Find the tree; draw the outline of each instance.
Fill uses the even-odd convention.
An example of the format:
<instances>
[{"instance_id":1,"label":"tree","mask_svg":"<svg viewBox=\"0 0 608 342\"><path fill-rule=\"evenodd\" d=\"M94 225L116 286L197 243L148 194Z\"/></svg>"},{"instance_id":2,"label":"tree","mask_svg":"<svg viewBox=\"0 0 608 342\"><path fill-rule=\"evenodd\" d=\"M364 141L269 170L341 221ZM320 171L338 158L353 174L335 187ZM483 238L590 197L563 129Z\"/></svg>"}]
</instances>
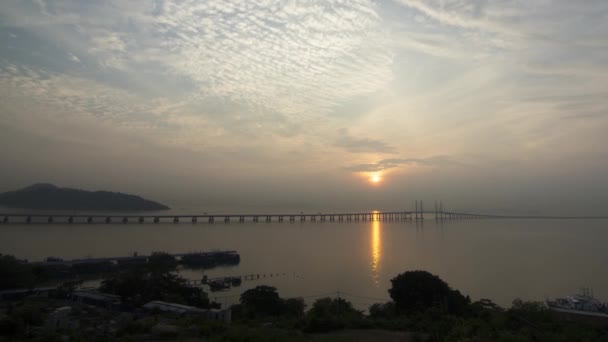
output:
<instances>
[{"instance_id":1,"label":"tree","mask_svg":"<svg viewBox=\"0 0 608 342\"><path fill-rule=\"evenodd\" d=\"M34 287L37 281L30 265L21 262L11 255L4 255L0 254L0 290L14 289L19 288L27 288Z\"/></svg>"},{"instance_id":2,"label":"tree","mask_svg":"<svg viewBox=\"0 0 608 342\"><path fill-rule=\"evenodd\" d=\"M141 269L134 269L136 270L126 271L109 278L103 280L100 289L101 291L119 295L125 300L135 305L141 305L154 300L160 300L206 308L209 304L208 295L200 289L189 285L186 280L178 276L168 272L163 273L151 272L147 272Z\"/></svg>"},{"instance_id":3,"label":"tree","mask_svg":"<svg viewBox=\"0 0 608 342\"><path fill-rule=\"evenodd\" d=\"M424 311L431 307L437 307L450 313L462 313L470 303L470 299L462 295L459 291L451 289L446 282L442 280L437 276L425 271L408 271L399 275L391 280L392 286L389 290L389 294L394 301L398 311L405 312Z\"/></svg>"},{"instance_id":4,"label":"tree","mask_svg":"<svg viewBox=\"0 0 608 342\"><path fill-rule=\"evenodd\" d=\"M315 301L310 311L310 314L316 316L357 316L361 315L361 312L356 310L349 301L342 298L322 298Z\"/></svg>"},{"instance_id":5,"label":"tree","mask_svg":"<svg viewBox=\"0 0 608 342\"><path fill-rule=\"evenodd\" d=\"M151 272L158 272L160 273L169 272L175 269L177 265L177 260L171 255L165 252L153 252L149 257L146 266Z\"/></svg>"},{"instance_id":6,"label":"tree","mask_svg":"<svg viewBox=\"0 0 608 342\"><path fill-rule=\"evenodd\" d=\"M251 316L263 315L270 316L275 316L280 315L282 311L283 303L275 287L262 285L246 291L240 296L240 301L243 306L243 309Z\"/></svg>"},{"instance_id":7,"label":"tree","mask_svg":"<svg viewBox=\"0 0 608 342\"><path fill-rule=\"evenodd\" d=\"M315 301L311 309L307 314L307 321L304 330L308 332L326 332L338 329L343 329L347 327L357 327L363 321L364 317L361 311L356 310L351 303L341 298L322 298Z\"/></svg>"},{"instance_id":8,"label":"tree","mask_svg":"<svg viewBox=\"0 0 608 342\"><path fill-rule=\"evenodd\" d=\"M394 302L389 302L385 303L378 303L372 304L369 308L369 316L374 319L381 318L390 318L394 316L396 311L395 304Z\"/></svg>"},{"instance_id":9,"label":"tree","mask_svg":"<svg viewBox=\"0 0 608 342\"><path fill-rule=\"evenodd\" d=\"M283 311L284 315L292 317L296 317L298 318L303 316L306 305L303 298L288 298L283 301Z\"/></svg>"}]
</instances>

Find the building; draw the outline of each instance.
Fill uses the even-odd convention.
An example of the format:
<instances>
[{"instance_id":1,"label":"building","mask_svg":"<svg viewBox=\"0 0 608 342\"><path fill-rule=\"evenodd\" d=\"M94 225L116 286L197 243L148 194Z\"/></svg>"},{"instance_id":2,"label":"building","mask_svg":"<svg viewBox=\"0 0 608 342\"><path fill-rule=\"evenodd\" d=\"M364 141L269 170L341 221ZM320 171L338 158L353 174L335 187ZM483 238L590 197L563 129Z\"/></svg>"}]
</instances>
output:
<instances>
[{"instance_id":1,"label":"building","mask_svg":"<svg viewBox=\"0 0 608 342\"><path fill-rule=\"evenodd\" d=\"M117 309L121 307L122 301L120 296L94 291L86 290L84 291L75 291L72 295L72 299L77 302L96 306L103 307L107 309Z\"/></svg>"},{"instance_id":2,"label":"building","mask_svg":"<svg viewBox=\"0 0 608 342\"><path fill-rule=\"evenodd\" d=\"M50 330L61 329L77 329L79 326L79 322L76 320L70 318L70 314L72 313L72 308L68 306L62 307L56 309L51 313L48 316L45 323L46 328Z\"/></svg>"},{"instance_id":3,"label":"building","mask_svg":"<svg viewBox=\"0 0 608 342\"><path fill-rule=\"evenodd\" d=\"M58 289L55 287L39 287L41 288L25 289L17 289L0 291L0 300L17 300L22 299L26 297L32 296L36 296L47 297Z\"/></svg>"},{"instance_id":4,"label":"building","mask_svg":"<svg viewBox=\"0 0 608 342\"><path fill-rule=\"evenodd\" d=\"M231 323L231 310L229 309L222 310L216 309L203 309L195 307L180 304L176 303L172 303L160 301L151 301L143 306L144 309L152 311L156 310L164 312L170 312L175 313L181 315L201 315L206 317L211 320L220 321L227 323Z\"/></svg>"}]
</instances>

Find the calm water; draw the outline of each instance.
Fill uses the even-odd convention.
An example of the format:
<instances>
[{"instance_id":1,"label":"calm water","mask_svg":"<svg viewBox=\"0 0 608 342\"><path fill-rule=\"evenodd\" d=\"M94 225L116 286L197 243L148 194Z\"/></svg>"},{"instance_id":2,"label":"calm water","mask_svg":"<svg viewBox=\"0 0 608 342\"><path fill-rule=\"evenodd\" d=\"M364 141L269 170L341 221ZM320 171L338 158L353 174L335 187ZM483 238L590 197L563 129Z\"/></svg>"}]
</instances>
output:
<instances>
[{"instance_id":1,"label":"calm water","mask_svg":"<svg viewBox=\"0 0 608 342\"><path fill-rule=\"evenodd\" d=\"M600 299L608 300L608 220L502 220L454 221L441 224L427 219L424 225L413 222L307 223L232 223L200 224L31 225L0 225L0 252L31 260L40 260L48 256L74 258L129 255L136 251L141 254L156 251L179 252L219 249L231 249L240 252L242 262L236 267L212 269L205 272L208 276L267 274L259 280L244 282L240 288L211 294L220 301L229 303L238 301L238 295L247 288L262 284L277 286L282 296L303 296L312 301L318 295L337 291L360 307L386 299L391 278L405 270L424 269L439 275L451 285L474 299L489 298L502 305L508 306L514 298L542 300L546 297L575 293L583 286L592 288ZM187 277L201 279L203 271L183 271Z\"/></svg>"}]
</instances>

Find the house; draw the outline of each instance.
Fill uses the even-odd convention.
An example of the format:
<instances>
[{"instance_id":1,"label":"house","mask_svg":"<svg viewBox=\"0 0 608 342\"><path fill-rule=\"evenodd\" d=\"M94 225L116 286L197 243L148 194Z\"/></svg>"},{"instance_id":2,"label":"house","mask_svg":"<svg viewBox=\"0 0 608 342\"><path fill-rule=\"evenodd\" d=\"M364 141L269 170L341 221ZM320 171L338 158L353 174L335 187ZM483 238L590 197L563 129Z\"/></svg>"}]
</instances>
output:
<instances>
[{"instance_id":1,"label":"house","mask_svg":"<svg viewBox=\"0 0 608 342\"><path fill-rule=\"evenodd\" d=\"M77 329L79 326L79 321L69 318L72 311L72 307L66 306L55 309L52 313L51 312L48 316L45 323L47 329L51 330L60 329Z\"/></svg>"},{"instance_id":2,"label":"house","mask_svg":"<svg viewBox=\"0 0 608 342\"><path fill-rule=\"evenodd\" d=\"M164 312L172 312L181 315L201 315L211 320L220 321L227 323L231 323L231 310L229 309L222 310L218 309L203 309L195 307L180 304L176 303L172 303L161 301L151 301L143 306L144 309L152 311L156 310Z\"/></svg>"},{"instance_id":3,"label":"house","mask_svg":"<svg viewBox=\"0 0 608 342\"><path fill-rule=\"evenodd\" d=\"M41 288L25 289L17 289L0 291L0 300L16 300L31 296L47 297L53 293L58 288L54 287L39 287Z\"/></svg>"},{"instance_id":4,"label":"house","mask_svg":"<svg viewBox=\"0 0 608 342\"><path fill-rule=\"evenodd\" d=\"M73 292L72 296L72 300L81 303L102 307L109 309L115 309L120 307L122 303L121 296L115 295L94 291L86 290L84 291L77 291Z\"/></svg>"}]
</instances>

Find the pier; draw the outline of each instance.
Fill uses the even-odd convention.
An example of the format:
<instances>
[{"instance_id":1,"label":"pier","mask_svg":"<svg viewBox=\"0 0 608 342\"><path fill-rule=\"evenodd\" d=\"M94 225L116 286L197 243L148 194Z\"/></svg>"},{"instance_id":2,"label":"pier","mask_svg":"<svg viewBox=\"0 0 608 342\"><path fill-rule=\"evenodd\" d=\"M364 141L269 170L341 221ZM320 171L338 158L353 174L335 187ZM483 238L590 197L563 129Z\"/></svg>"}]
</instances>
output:
<instances>
[{"instance_id":1,"label":"pier","mask_svg":"<svg viewBox=\"0 0 608 342\"><path fill-rule=\"evenodd\" d=\"M50 257L43 261L28 262L32 265L47 266L68 266L92 264L100 264L104 263L113 264L126 264L145 263L155 254L147 255L140 255L135 252L132 256L109 257L105 257L78 259L66 260L58 258L54 258ZM227 250L225 251L193 252L185 253L169 253L159 252L163 255L169 256L181 262L187 262L194 258L194 262L201 261L207 261L211 260L216 261L223 261L240 260L240 255L235 251Z\"/></svg>"}]
</instances>

